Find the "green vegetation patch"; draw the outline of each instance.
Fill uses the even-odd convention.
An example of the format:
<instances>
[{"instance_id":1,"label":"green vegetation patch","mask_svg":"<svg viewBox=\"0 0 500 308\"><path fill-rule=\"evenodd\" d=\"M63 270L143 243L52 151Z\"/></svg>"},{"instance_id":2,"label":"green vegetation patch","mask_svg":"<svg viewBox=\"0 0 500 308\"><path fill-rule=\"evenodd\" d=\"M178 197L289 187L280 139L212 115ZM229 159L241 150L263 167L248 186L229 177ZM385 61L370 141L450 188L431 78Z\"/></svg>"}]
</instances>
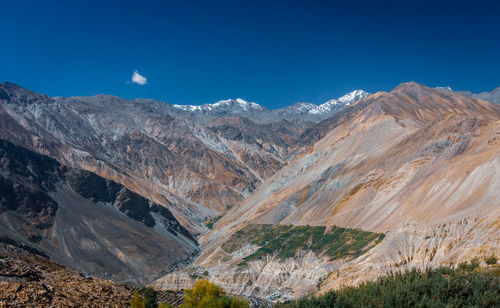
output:
<instances>
[{"instance_id":1,"label":"green vegetation patch","mask_svg":"<svg viewBox=\"0 0 500 308\"><path fill-rule=\"evenodd\" d=\"M321 296L313 296L282 304L278 304L274 307L299 308L332 307L500 307L500 280L493 267L478 271L475 262L466 265L462 265L455 269L442 267L442 268L423 270L413 270L403 273L398 273L380 278L376 281L363 283L358 287L347 287L337 291L331 291Z\"/></svg>"},{"instance_id":2,"label":"green vegetation patch","mask_svg":"<svg viewBox=\"0 0 500 308\"><path fill-rule=\"evenodd\" d=\"M365 231L358 229L345 228L334 226L328 229L323 226L308 226L274 225L263 224L261 225L250 225L232 235L231 238L222 245L222 249L228 253L232 253L251 243L261 247L252 254L244 258L240 265L244 265L248 262L262 257L268 255L275 255L282 259L295 256L298 251L303 250L309 250L314 252L319 255L326 255L330 256L332 260L348 257L356 257L363 254L378 243L384 238L384 234Z\"/></svg>"},{"instance_id":3,"label":"green vegetation patch","mask_svg":"<svg viewBox=\"0 0 500 308\"><path fill-rule=\"evenodd\" d=\"M214 224L218 221L224 216L222 215L218 216L212 218L205 222L205 226L210 229L213 229Z\"/></svg>"}]
</instances>

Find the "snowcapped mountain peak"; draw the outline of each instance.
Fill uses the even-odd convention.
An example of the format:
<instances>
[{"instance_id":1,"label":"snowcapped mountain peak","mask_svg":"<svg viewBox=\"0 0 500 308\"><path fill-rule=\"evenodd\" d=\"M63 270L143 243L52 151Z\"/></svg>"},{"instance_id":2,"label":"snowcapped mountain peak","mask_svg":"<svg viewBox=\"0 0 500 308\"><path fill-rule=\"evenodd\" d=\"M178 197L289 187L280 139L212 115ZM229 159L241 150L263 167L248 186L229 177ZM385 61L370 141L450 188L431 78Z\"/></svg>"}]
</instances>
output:
<instances>
[{"instance_id":1,"label":"snowcapped mountain peak","mask_svg":"<svg viewBox=\"0 0 500 308\"><path fill-rule=\"evenodd\" d=\"M317 114L323 114L328 113L334 110L337 110L343 107L355 102L368 96L370 94L363 90L355 90L348 93L336 99L332 99L318 106L316 110L311 110L310 113Z\"/></svg>"},{"instance_id":2,"label":"snowcapped mountain peak","mask_svg":"<svg viewBox=\"0 0 500 308\"><path fill-rule=\"evenodd\" d=\"M288 116L309 115L315 118L328 116L328 115L369 95L366 91L360 90L355 90L344 95L339 98L330 100L320 105L304 102L298 102L294 104L271 112L271 114L276 115ZM259 114L270 110L256 103L247 101L240 98L235 99L229 99L221 100L212 104L194 105L172 105L177 109L185 111L218 116L227 116L256 113Z\"/></svg>"},{"instance_id":3,"label":"snowcapped mountain peak","mask_svg":"<svg viewBox=\"0 0 500 308\"><path fill-rule=\"evenodd\" d=\"M237 99L232 99L222 100L210 105L211 104L203 105L206 106L214 106L212 107L225 106L223 105L229 106L233 105L239 106L245 110L253 109L255 110L259 110L263 108L262 106L256 103L246 101L240 98L235 98Z\"/></svg>"},{"instance_id":4,"label":"snowcapped mountain peak","mask_svg":"<svg viewBox=\"0 0 500 308\"><path fill-rule=\"evenodd\" d=\"M363 90L355 90L353 91L348 93L337 99L337 100L345 105L349 105L349 104L361 99L369 95L370 94Z\"/></svg>"},{"instance_id":5,"label":"snowcapped mountain peak","mask_svg":"<svg viewBox=\"0 0 500 308\"><path fill-rule=\"evenodd\" d=\"M262 106L256 103L246 101L240 98L232 99L221 100L217 102L212 104L194 105L172 105L176 108L181 110L194 112L199 111L205 112L210 111L228 112L249 111L259 111L264 109Z\"/></svg>"},{"instance_id":6,"label":"snowcapped mountain peak","mask_svg":"<svg viewBox=\"0 0 500 308\"><path fill-rule=\"evenodd\" d=\"M447 86L443 87L435 87L435 89L440 90L448 91L453 92L452 88L450 86Z\"/></svg>"}]
</instances>

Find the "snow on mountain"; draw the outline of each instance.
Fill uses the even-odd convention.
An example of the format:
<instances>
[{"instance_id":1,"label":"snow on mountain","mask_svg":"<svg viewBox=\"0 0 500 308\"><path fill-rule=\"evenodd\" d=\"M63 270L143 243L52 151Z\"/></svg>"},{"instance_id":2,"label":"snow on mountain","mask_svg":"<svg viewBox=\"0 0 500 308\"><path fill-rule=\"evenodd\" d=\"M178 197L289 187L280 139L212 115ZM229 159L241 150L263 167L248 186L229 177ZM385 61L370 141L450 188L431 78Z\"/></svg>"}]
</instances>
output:
<instances>
[{"instance_id":1,"label":"snow on mountain","mask_svg":"<svg viewBox=\"0 0 500 308\"><path fill-rule=\"evenodd\" d=\"M355 90L350 92L339 98L330 100L320 105L315 109L311 109L310 113L317 114L322 114L331 112L332 110L339 109L344 106L347 106L355 102L368 96L370 94L363 90Z\"/></svg>"},{"instance_id":2,"label":"snow on mountain","mask_svg":"<svg viewBox=\"0 0 500 308\"><path fill-rule=\"evenodd\" d=\"M173 107L183 111L222 116L244 113L250 117L250 114L268 117L277 117L279 118L291 116L306 116L307 118L319 120L329 115L369 95L370 94L362 90L355 90L339 98L330 100L320 105L304 102L299 102L289 106L268 112L268 109L254 102L249 102L239 98L233 99L222 100L212 104L194 105L173 105Z\"/></svg>"},{"instance_id":3,"label":"snow on mountain","mask_svg":"<svg viewBox=\"0 0 500 308\"><path fill-rule=\"evenodd\" d=\"M232 99L222 100L212 104L194 105L173 105L173 107L186 111L192 111L190 112L201 111L227 111L227 112L231 111L235 112L240 111L259 111L264 110L264 107L256 103L252 102L248 102L242 99L238 98L236 99Z\"/></svg>"},{"instance_id":4,"label":"snow on mountain","mask_svg":"<svg viewBox=\"0 0 500 308\"><path fill-rule=\"evenodd\" d=\"M310 112L316 110L318 106L314 104L305 102L298 102L294 104L277 110L279 113L288 114L301 114L312 113Z\"/></svg>"},{"instance_id":5,"label":"snow on mountain","mask_svg":"<svg viewBox=\"0 0 500 308\"><path fill-rule=\"evenodd\" d=\"M276 113L281 114L306 115L319 116L326 115L334 111L337 111L344 107L349 105L369 95L366 91L360 90L355 90L341 97L336 99L332 99L320 105L316 105L311 103L301 102L296 103L290 106L285 107L274 111Z\"/></svg>"},{"instance_id":6,"label":"snow on mountain","mask_svg":"<svg viewBox=\"0 0 500 308\"><path fill-rule=\"evenodd\" d=\"M435 87L435 89L440 90L448 91L453 92L452 88L450 86L447 86L443 87Z\"/></svg>"},{"instance_id":7,"label":"snow on mountain","mask_svg":"<svg viewBox=\"0 0 500 308\"><path fill-rule=\"evenodd\" d=\"M328 114L334 111L337 111L369 95L366 91L360 90L355 90L341 97L336 99L332 99L320 105L316 105L311 103L307 103L301 102L295 104L278 110L280 113L289 114L297 114L301 115L306 114L317 116Z\"/></svg>"}]
</instances>

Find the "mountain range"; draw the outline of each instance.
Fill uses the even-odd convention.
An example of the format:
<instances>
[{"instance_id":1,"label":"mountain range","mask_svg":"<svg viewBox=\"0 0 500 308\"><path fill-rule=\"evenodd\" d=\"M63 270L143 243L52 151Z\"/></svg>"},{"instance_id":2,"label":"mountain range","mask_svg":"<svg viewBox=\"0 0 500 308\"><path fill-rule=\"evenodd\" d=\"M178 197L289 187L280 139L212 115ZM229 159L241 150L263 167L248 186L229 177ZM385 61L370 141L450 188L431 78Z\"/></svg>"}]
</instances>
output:
<instances>
[{"instance_id":1,"label":"mountain range","mask_svg":"<svg viewBox=\"0 0 500 308\"><path fill-rule=\"evenodd\" d=\"M36 249L53 259L89 275L137 284L152 283L156 288L180 289L192 286L195 278L204 275L235 294L286 299L375 278L386 272L408 268L454 264L477 255L500 254L500 183L497 174L500 169L500 108L497 89L489 93L454 92L449 88L431 88L412 82L402 84L391 91L371 94L358 90L319 105L300 103L274 110L238 98L199 106L175 105L148 99L129 100L109 95L85 97L49 97L7 82L0 85L0 239ZM289 247L303 247L288 253L267 246L271 242L253 237L252 229L284 239ZM332 239L343 239L335 249ZM212 219L213 231L206 225Z\"/></svg>"},{"instance_id":2,"label":"mountain range","mask_svg":"<svg viewBox=\"0 0 500 308\"><path fill-rule=\"evenodd\" d=\"M173 105L174 108L190 113L190 116L198 116L202 115L215 117L242 116L251 119L256 122L264 122L276 119L294 119L298 118L302 120L307 120L316 122L327 118L343 108L369 95L366 91L360 90L355 90L336 99L332 99L320 105L316 105L311 103L301 102L282 108L271 110L253 102L248 102L240 98L234 99L222 100L212 104L196 105Z\"/></svg>"},{"instance_id":3,"label":"mountain range","mask_svg":"<svg viewBox=\"0 0 500 308\"><path fill-rule=\"evenodd\" d=\"M500 235L500 183L497 175L500 165L500 106L445 89L434 89L411 82L400 85L390 92L378 92L348 107L310 129L318 139L311 148L265 181L255 192L230 211L214 225L214 229L201 237L202 254L189 271L172 273L152 283L156 288L181 289L190 286L198 268L208 271L212 280L234 293L285 300L306 295L318 289L326 290L359 283L387 273L411 268L455 264L473 258L499 253ZM316 249L313 236L308 248L295 251L295 258L282 258L280 248L251 237L251 230L259 225L286 226L324 226L328 229L340 226L347 232L360 229L385 236L383 240L361 241L358 250L346 251L353 256L338 258L327 250ZM289 247L298 243L291 231L277 234L282 244ZM236 249L231 248L235 239L241 243ZM334 238L333 246L342 237L342 233ZM359 235L348 241L356 241Z\"/></svg>"}]
</instances>

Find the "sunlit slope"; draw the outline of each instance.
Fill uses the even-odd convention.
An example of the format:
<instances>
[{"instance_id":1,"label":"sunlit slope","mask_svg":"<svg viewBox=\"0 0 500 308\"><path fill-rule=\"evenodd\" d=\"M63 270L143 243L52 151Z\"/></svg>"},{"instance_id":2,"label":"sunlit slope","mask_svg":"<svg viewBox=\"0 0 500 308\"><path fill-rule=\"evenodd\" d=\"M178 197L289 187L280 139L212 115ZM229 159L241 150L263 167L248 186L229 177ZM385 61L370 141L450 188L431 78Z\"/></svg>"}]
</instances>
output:
<instances>
[{"instance_id":1,"label":"sunlit slope","mask_svg":"<svg viewBox=\"0 0 500 308\"><path fill-rule=\"evenodd\" d=\"M352 261L352 267L364 260L381 268L394 267L455 262L481 250L480 254L498 250L500 193L500 109L497 105L448 91L431 89L415 83L404 83L389 93L380 92L370 96L348 108L340 114L321 123L316 127L324 136L305 154L264 182L254 193L215 224L214 230L202 238L203 255L198 259L198 265L210 264L217 255L217 249L235 232L250 224L281 224L339 226L387 233L384 241L360 259ZM377 276L378 272L366 268L356 275L360 280L369 275Z\"/></svg>"}]
</instances>

